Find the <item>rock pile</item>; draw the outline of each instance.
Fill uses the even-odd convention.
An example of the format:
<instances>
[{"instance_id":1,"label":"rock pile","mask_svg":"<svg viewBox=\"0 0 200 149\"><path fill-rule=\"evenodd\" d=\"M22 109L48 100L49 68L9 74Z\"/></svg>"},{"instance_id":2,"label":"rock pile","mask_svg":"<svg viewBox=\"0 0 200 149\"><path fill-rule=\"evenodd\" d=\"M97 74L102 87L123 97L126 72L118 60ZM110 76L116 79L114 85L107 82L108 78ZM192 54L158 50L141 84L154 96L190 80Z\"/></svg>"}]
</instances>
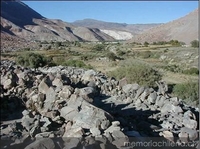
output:
<instances>
[{"instance_id":1,"label":"rock pile","mask_svg":"<svg viewBox=\"0 0 200 149\"><path fill-rule=\"evenodd\" d=\"M0 147L9 148L17 148L17 147L29 149L44 148L62 148L66 149L71 148L127 148L125 142L130 142L131 140L148 141L152 138L162 138L180 146L183 144L190 144L194 148L198 148L199 128L199 109L185 105L178 97L171 97L164 92L160 85L158 91L148 87L144 87L137 84L127 84L125 79L118 81L113 78L107 78L103 73L92 70L87 70L70 67L59 66L46 68L40 68L36 70L21 67L10 61L1 61L1 117L2 121L1 128L1 140L4 140ZM17 118L19 120L12 120Z\"/></svg>"}]
</instances>

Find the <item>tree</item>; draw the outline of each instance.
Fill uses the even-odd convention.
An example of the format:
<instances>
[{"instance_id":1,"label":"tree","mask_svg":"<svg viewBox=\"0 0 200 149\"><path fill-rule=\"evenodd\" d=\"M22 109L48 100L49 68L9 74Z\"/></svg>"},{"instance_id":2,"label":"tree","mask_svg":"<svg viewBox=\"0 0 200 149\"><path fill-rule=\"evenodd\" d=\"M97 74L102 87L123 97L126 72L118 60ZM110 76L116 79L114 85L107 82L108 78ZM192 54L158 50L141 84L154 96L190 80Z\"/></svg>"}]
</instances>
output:
<instances>
[{"instance_id":1,"label":"tree","mask_svg":"<svg viewBox=\"0 0 200 149\"><path fill-rule=\"evenodd\" d=\"M149 43L145 41L144 44L145 47L148 47Z\"/></svg>"},{"instance_id":2,"label":"tree","mask_svg":"<svg viewBox=\"0 0 200 149\"><path fill-rule=\"evenodd\" d=\"M198 48L199 46L199 41L198 40L195 40L191 41L191 46L195 48Z\"/></svg>"}]
</instances>

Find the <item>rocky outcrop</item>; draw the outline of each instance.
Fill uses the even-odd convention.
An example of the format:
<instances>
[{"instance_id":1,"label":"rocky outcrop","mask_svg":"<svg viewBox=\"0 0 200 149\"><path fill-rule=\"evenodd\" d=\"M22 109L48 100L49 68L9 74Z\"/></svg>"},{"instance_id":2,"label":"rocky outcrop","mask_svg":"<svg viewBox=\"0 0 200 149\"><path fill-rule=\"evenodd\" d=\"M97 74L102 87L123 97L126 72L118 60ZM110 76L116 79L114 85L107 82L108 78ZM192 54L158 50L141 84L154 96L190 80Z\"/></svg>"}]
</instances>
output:
<instances>
[{"instance_id":1,"label":"rocky outcrop","mask_svg":"<svg viewBox=\"0 0 200 149\"><path fill-rule=\"evenodd\" d=\"M197 148L199 133L199 109L186 105L182 100L177 97L170 97L167 93L166 86L159 82L159 90L134 84L127 84L125 79L118 81L113 78L109 78L102 73L91 70L86 70L78 68L60 66L45 68L38 68L38 70L30 69L15 65L15 63L10 61L1 61L1 98L2 102L1 109L1 117L2 121L1 128L1 139L5 142L0 146L3 148L16 148L20 146L20 148L80 148L84 146L86 148L120 148L127 147L127 142L134 141L149 141L155 137L175 144L181 147L182 144L192 144L193 148ZM19 120L15 121L16 117Z\"/></svg>"}]
</instances>

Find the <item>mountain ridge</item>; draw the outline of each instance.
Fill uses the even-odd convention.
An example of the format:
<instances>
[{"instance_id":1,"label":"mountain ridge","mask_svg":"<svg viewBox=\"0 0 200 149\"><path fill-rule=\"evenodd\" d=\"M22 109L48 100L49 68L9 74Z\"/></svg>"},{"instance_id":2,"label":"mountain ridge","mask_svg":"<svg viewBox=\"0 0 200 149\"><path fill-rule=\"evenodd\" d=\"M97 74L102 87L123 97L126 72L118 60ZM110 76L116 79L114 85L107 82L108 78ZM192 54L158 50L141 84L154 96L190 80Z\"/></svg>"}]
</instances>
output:
<instances>
[{"instance_id":1,"label":"mountain ridge","mask_svg":"<svg viewBox=\"0 0 200 149\"><path fill-rule=\"evenodd\" d=\"M197 9L180 18L161 25L150 29L137 36L133 37L129 42L143 42L147 41L148 42L165 41L174 40L178 40L187 44L190 44L191 41L194 40L198 39L198 7Z\"/></svg>"},{"instance_id":2,"label":"mountain ridge","mask_svg":"<svg viewBox=\"0 0 200 149\"><path fill-rule=\"evenodd\" d=\"M151 42L155 41L168 40L172 39L182 41L188 43L190 42L189 39L193 40L193 39L198 37L197 33L198 27L198 17L198 9L176 20L173 20L167 23L155 24L157 23L147 24L132 24L122 23L108 22L92 19L86 18L88 19L79 20L72 22L65 22L59 19L49 19L43 16L22 2L18 1L16 2L2 1L1 4L2 11L1 16L1 34L7 34L1 38L9 36L10 37L3 41L5 42L13 42L8 40L17 37L29 41L45 41L43 40L50 41L105 41L128 40L128 42L142 42L146 41ZM189 35L185 38L184 34Z\"/></svg>"}]
</instances>

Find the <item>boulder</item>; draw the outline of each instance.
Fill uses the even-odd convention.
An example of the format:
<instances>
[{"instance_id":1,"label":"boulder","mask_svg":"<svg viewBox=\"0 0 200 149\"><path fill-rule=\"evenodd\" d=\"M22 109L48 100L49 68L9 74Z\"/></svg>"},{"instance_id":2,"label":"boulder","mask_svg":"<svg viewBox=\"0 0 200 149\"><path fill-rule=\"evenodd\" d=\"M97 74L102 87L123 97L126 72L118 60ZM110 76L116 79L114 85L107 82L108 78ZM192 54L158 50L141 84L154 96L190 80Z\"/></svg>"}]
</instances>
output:
<instances>
[{"instance_id":1,"label":"boulder","mask_svg":"<svg viewBox=\"0 0 200 149\"><path fill-rule=\"evenodd\" d=\"M183 125L188 128L196 130L197 129L197 125L198 125L197 121L192 119L184 118L183 121Z\"/></svg>"},{"instance_id":2,"label":"boulder","mask_svg":"<svg viewBox=\"0 0 200 149\"><path fill-rule=\"evenodd\" d=\"M90 131L92 134L92 136L98 136L102 133L101 132L98 128L91 128Z\"/></svg>"},{"instance_id":3,"label":"boulder","mask_svg":"<svg viewBox=\"0 0 200 149\"><path fill-rule=\"evenodd\" d=\"M65 85L65 87L64 85L62 89L59 93L58 96L62 98L67 99L71 96L72 93L73 95L74 89L74 88L70 86Z\"/></svg>"},{"instance_id":4,"label":"boulder","mask_svg":"<svg viewBox=\"0 0 200 149\"><path fill-rule=\"evenodd\" d=\"M71 120L72 121L74 117L76 117L78 114L78 109L73 108L75 107L65 106L67 107L63 107L60 111L61 117L63 117L66 121Z\"/></svg>"},{"instance_id":5,"label":"boulder","mask_svg":"<svg viewBox=\"0 0 200 149\"><path fill-rule=\"evenodd\" d=\"M174 136L172 132L168 131L162 131L164 132L160 132L159 135L162 136L170 141L174 142Z\"/></svg>"},{"instance_id":6,"label":"boulder","mask_svg":"<svg viewBox=\"0 0 200 149\"><path fill-rule=\"evenodd\" d=\"M26 149L55 149L55 145L52 139L48 138L41 138L43 139L39 139L35 141L29 145L24 148Z\"/></svg>"},{"instance_id":7,"label":"boulder","mask_svg":"<svg viewBox=\"0 0 200 149\"><path fill-rule=\"evenodd\" d=\"M97 73L93 70L89 70L85 71L85 72L82 77L82 80L85 81L89 81L93 80L94 77Z\"/></svg>"},{"instance_id":8,"label":"boulder","mask_svg":"<svg viewBox=\"0 0 200 149\"><path fill-rule=\"evenodd\" d=\"M123 91L127 94L132 91L137 91L135 90L139 89L139 85L137 84L126 84L128 85L124 85L122 88Z\"/></svg>"},{"instance_id":9,"label":"boulder","mask_svg":"<svg viewBox=\"0 0 200 149\"><path fill-rule=\"evenodd\" d=\"M197 139L198 137L198 132L197 131L186 127L182 127L180 131L180 133L183 133L181 134L186 133L187 133L189 137L190 140L192 141Z\"/></svg>"},{"instance_id":10,"label":"boulder","mask_svg":"<svg viewBox=\"0 0 200 149\"><path fill-rule=\"evenodd\" d=\"M40 83L38 87L39 92L44 93L42 94L46 94L47 90L49 89L49 85L45 82L45 79L43 79Z\"/></svg>"},{"instance_id":11,"label":"boulder","mask_svg":"<svg viewBox=\"0 0 200 149\"><path fill-rule=\"evenodd\" d=\"M76 117L73 118L73 122L75 126L76 125L86 129L97 128L103 129L101 127L102 122L111 119L111 117L108 113L103 110L96 107L90 104L89 104L85 101L83 101L80 112L79 113Z\"/></svg>"}]
</instances>

